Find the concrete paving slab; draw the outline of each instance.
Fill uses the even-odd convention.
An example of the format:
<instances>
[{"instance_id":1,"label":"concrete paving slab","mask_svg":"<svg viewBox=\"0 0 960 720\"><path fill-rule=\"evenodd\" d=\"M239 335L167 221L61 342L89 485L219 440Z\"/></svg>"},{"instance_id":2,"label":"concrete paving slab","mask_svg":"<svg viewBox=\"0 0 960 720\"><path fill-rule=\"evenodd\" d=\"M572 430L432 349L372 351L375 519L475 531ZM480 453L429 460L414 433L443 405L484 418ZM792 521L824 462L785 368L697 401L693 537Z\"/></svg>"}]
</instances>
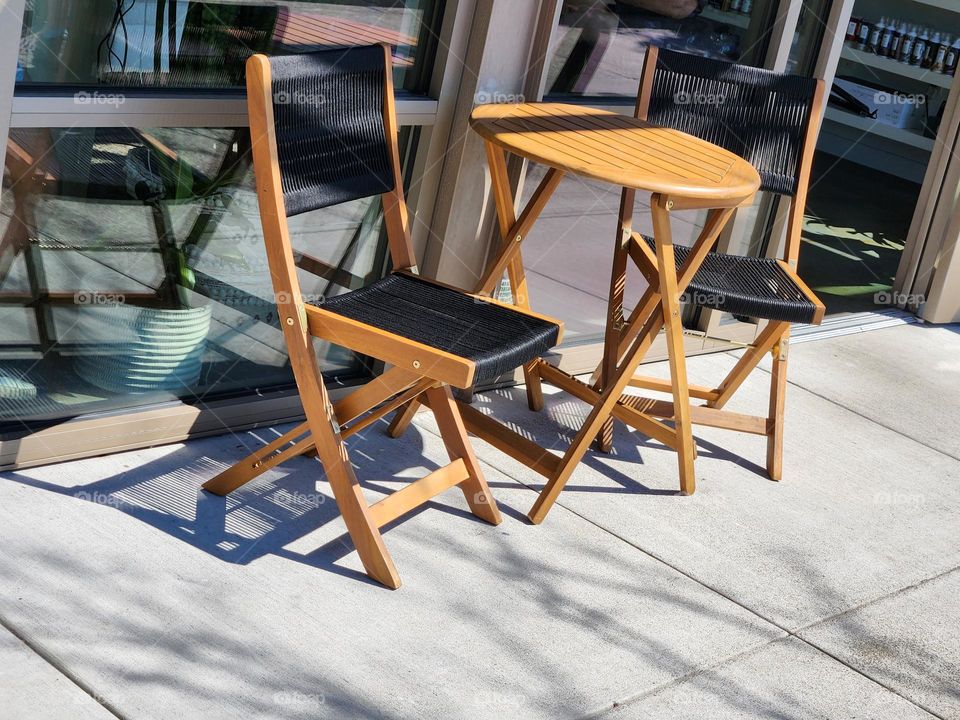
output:
<instances>
[{"instance_id":1,"label":"concrete paving slab","mask_svg":"<svg viewBox=\"0 0 960 720\"><path fill-rule=\"evenodd\" d=\"M618 425L613 455L589 453L562 495L559 503L790 630L808 625L960 565L956 531L960 524L960 463L807 391L792 386L788 395L784 481L772 483L765 474L765 438L698 427L698 492L692 497L679 497L675 453ZM545 446L564 449L587 411L585 405L555 391L548 395L548 410L539 414L529 412L519 390L503 390L479 396L478 407L510 422ZM767 405L769 375L755 372L730 410L762 413ZM488 462L531 486L542 487L542 478L483 442L477 442L478 453ZM729 354L690 358L691 375L718 378L735 362ZM940 426L936 433L953 433L953 429ZM646 369L663 374L663 364Z\"/></svg>"},{"instance_id":2,"label":"concrete paving slab","mask_svg":"<svg viewBox=\"0 0 960 720\"><path fill-rule=\"evenodd\" d=\"M0 627L0 717L15 719L44 720L60 720L67 717L78 720L111 720L115 717L93 697L84 691L21 641L4 629Z\"/></svg>"},{"instance_id":3,"label":"concrete paving slab","mask_svg":"<svg viewBox=\"0 0 960 720\"><path fill-rule=\"evenodd\" d=\"M51 649L73 673L129 718L464 717L577 717L783 636L782 631L561 508L544 528L530 528L517 518L533 499L532 492L488 468L507 519L496 529L471 518L460 495L452 492L385 534L405 585L395 593L366 581L349 546L316 461L300 460L268 473L259 483L226 500L198 494L199 483L242 455L243 435L6 474L0 482L0 586L0 614L13 628ZM441 460L444 452L436 436L414 430L402 442L388 441L376 427L352 443L352 459L375 488L395 488Z\"/></svg>"},{"instance_id":4,"label":"concrete paving slab","mask_svg":"<svg viewBox=\"0 0 960 720\"><path fill-rule=\"evenodd\" d=\"M827 720L888 720L895 717L901 720L929 720L932 715L794 637L776 642L603 714L604 720L660 720L667 717L676 720L741 720L745 718L776 718L780 720L807 720L812 717Z\"/></svg>"},{"instance_id":5,"label":"concrete paving slab","mask_svg":"<svg viewBox=\"0 0 960 720\"><path fill-rule=\"evenodd\" d=\"M960 424L960 326L935 326L914 324L837 338L795 345L792 349L790 376L791 382L817 393L925 444L960 459L960 433L955 431Z\"/></svg>"},{"instance_id":6,"label":"concrete paving slab","mask_svg":"<svg viewBox=\"0 0 960 720\"><path fill-rule=\"evenodd\" d=\"M960 571L954 571L802 631L800 636L942 718L960 718L960 603Z\"/></svg>"}]
</instances>

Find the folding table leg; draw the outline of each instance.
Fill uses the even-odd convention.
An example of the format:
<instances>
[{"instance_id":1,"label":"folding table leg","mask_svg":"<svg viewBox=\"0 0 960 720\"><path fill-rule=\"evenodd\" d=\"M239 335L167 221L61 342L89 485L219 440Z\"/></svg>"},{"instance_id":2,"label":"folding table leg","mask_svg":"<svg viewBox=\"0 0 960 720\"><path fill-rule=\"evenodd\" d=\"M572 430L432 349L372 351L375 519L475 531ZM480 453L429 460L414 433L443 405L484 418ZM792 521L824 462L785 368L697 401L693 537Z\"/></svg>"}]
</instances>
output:
<instances>
[{"instance_id":1,"label":"folding table leg","mask_svg":"<svg viewBox=\"0 0 960 720\"><path fill-rule=\"evenodd\" d=\"M778 481L782 479L782 461L784 430L784 417L789 339L789 330L786 330L772 350L772 364L770 398L768 421L767 454L767 469L769 477L773 480Z\"/></svg>"},{"instance_id":2,"label":"folding table leg","mask_svg":"<svg viewBox=\"0 0 960 720\"><path fill-rule=\"evenodd\" d=\"M656 194L652 199L652 212L660 279L661 304L665 326L674 402L674 422L678 438L678 459L681 491L689 496L695 492L694 460L695 455L690 414L690 406L677 275L670 223L670 208L668 198Z\"/></svg>"},{"instance_id":3,"label":"folding table leg","mask_svg":"<svg viewBox=\"0 0 960 720\"><path fill-rule=\"evenodd\" d=\"M508 275L515 305L530 310L529 300L527 294L527 285L521 257L518 251L508 267ZM541 411L544 406L541 378L538 369L538 359L523 366L523 374L525 383L528 406L532 411Z\"/></svg>"},{"instance_id":4,"label":"folding table leg","mask_svg":"<svg viewBox=\"0 0 960 720\"><path fill-rule=\"evenodd\" d=\"M621 195L619 232L616 240L612 267L608 302L603 356L599 374L599 387L605 387L615 372L619 354L618 350L621 340L624 323L623 307L628 257L628 245L631 240L631 232L633 209L636 194L635 190L624 188ZM605 419L596 440L598 450L606 453L611 451L613 442L613 417Z\"/></svg>"},{"instance_id":5,"label":"folding table leg","mask_svg":"<svg viewBox=\"0 0 960 720\"><path fill-rule=\"evenodd\" d=\"M648 320L640 334L626 354L610 383L602 392L600 400L590 412L585 422L564 455L558 469L546 484L528 514L528 518L535 524L541 523L555 502L604 422L611 414L615 406L660 329L663 325L663 315L657 311Z\"/></svg>"}]
</instances>

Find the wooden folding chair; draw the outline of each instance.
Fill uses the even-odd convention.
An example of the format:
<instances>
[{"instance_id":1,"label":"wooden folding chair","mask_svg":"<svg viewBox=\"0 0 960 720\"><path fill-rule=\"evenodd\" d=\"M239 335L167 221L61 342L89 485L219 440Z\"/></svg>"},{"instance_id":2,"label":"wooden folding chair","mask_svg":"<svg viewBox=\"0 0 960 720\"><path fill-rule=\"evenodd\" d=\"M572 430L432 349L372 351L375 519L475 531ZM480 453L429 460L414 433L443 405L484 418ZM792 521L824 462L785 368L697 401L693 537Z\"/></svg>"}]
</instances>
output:
<instances>
[{"instance_id":1,"label":"wooden folding chair","mask_svg":"<svg viewBox=\"0 0 960 720\"><path fill-rule=\"evenodd\" d=\"M691 423L767 436L767 470L771 479L781 480L788 345L791 323L820 324L826 311L822 303L796 273L811 167L820 126L824 99L824 81L722 62L692 55L650 47L646 57L636 109L636 117L700 137L744 157L756 167L762 178L761 188L789 200L789 217L783 258L747 257L708 252L686 289L685 300L697 306L768 321L725 379L717 387L689 386L689 396L705 403L690 408ZM657 279L656 242L631 230L634 193L624 189L619 222L626 241L617 246L611 289L611 310L606 337L605 364L598 368L598 387L603 387L617 357L621 357L641 330L643 318L651 312ZM761 418L722 410L768 351L773 357L768 415ZM628 257L635 262L652 286L625 322L622 313L622 291ZM700 242L692 248L673 246L678 275L688 258L705 251L702 241L716 242L716 233L708 233L721 211L712 211ZM631 397L630 405L655 417L675 418L675 403ZM672 392L671 382L636 374L629 385L655 391ZM688 494L694 491L693 476L681 460L681 489ZM597 439L602 449L610 447L611 429L609 420Z\"/></svg>"},{"instance_id":2,"label":"wooden folding chair","mask_svg":"<svg viewBox=\"0 0 960 720\"><path fill-rule=\"evenodd\" d=\"M502 520L471 447L449 385L461 388L514 369L542 354L559 342L563 328L559 322L417 277L402 186L389 46L375 45L280 57L252 56L247 63L247 86L254 164L262 225L281 324L307 421L203 485L214 494L226 494L287 459L316 450L349 533L369 576L392 589L401 585L379 529L456 484L463 492L473 514L495 525ZM287 219L293 215L379 194L382 200L393 273L365 287L320 301L305 302L299 287ZM371 505L367 503L347 456L343 440L415 398L426 404L434 414L452 463ZM328 341L388 363L391 369L335 404L331 404L315 355L313 337Z\"/></svg>"}]
</instances>

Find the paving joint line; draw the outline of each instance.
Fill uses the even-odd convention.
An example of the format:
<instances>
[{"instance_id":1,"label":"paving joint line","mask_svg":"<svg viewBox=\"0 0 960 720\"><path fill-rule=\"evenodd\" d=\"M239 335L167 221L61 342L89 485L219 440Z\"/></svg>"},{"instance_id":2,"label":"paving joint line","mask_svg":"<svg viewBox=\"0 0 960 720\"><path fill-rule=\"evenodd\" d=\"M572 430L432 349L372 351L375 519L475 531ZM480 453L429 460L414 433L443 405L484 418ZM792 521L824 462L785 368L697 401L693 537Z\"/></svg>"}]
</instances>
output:
<instances>
[{"instance_id":1,"label":"paving joint line","mask_svg":"<svg viewBox=\"0 0 960 720\"><path fill-rule=\"evenodd\" d=\"M822 619L794 631L767 617L724 592L613 531L576 511L559 500L555 503L572 514L656 561L680 574L704 588L720 596L763 621L846 667L850 670L897 696L934 717L943 720L948 720L879 680L804 638L796 634L821 622L825 622L833 618ZM954 568L934 576L868 601L854 608L847 609L833 617L845 614L935 579L958 569ZM532 492L537 493L535 488L489 460L485 459L481 461ZM612 711L645 698L648 694L641 694L637 699L619 703L606 712ZM419 425L417 426L437 437L440 435L430 428ZM710 666L694 672L692 676L711 668ZM587 715L586 718L599 717L595 715Z\"/></svg>"},{"instance_id":2,"label":"paving joint line","mask_svg":"<svg viewBox=\"0 0 960 720\"><path fill-rule=\"evenodd\" d=\"M908 697L898 690L873 677L869 674L796 633L826 620L818 621L795 631L766 616L715 587L620 535L602 526L558 501L557 504L576 516L629 545L644 554L698 584L702 587L724 598L763 621L786 633L787 637L794 638L806 645L839 663L854 672L940 720L948 719ZM922 580L910 586L893 591L854 608L849 609L838 615L850 612L930 581L958 569L954 568L936 576ZM643 699L649 695L641 695L636 699L617 704L611 711ZM518 481L522 484L535 492L528 484ZM709 665L701 671L710 670ZM700 674L698 670L693 676Z\"/></svg>"},{"instance_id":3,"label":"paving joint line","mask_svg":"<svg viewBox=\"0 0 960 720\"><path fill-rule=\"evenodd\" d=\"M723 666L732 664L741 659L760 652L771 645L790 639L789 635L783 635L736 652L715 661L703 667L694 669L684 674L658 684L625 699L613 701L611 706L597 709L579 717L578 720L598 720L612 712L616 712L625 707L636 704L669 688L681 685L685 682L705 673Z\"/></svg>"},{"instance_id":4,"label":"paving joint line","mask_svg":"<svg viewBox=\"0 0 960 720\"><path fill-rule=\"evenodd\" d=\"M29 639L26 634L19 631L4 615L0 613L0 626L21 642L30 650L84 693L96 704L120 720L127 720L125 716L112 704L67 668L66 664L60 660L51 652Z\"/></svg>"}]
</instances>

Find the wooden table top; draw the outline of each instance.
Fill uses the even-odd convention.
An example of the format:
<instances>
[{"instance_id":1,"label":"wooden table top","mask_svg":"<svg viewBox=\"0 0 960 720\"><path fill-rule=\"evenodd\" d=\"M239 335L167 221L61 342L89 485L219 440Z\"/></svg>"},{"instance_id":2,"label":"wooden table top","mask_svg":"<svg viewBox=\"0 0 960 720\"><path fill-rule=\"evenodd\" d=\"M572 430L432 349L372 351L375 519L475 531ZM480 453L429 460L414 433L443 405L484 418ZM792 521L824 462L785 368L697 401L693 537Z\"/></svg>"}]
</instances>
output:
<instances>
[{"instance_id":1,"label":"wooden table top","mask_svg":"<svg viewBox=\"0 0 960 720\"><path fill-rule=\"evenodd\" d=\"M471 115L470 124L479 135L508 151L542 164L620 186L680 197L722 201L749 198L759 189L760 177L752 165L735 154L695 137L675 130L657 127L632 117L594 108L554 103L525 103L521 104L490 104L477 107Z\"/></svg>"}]
</instances>

